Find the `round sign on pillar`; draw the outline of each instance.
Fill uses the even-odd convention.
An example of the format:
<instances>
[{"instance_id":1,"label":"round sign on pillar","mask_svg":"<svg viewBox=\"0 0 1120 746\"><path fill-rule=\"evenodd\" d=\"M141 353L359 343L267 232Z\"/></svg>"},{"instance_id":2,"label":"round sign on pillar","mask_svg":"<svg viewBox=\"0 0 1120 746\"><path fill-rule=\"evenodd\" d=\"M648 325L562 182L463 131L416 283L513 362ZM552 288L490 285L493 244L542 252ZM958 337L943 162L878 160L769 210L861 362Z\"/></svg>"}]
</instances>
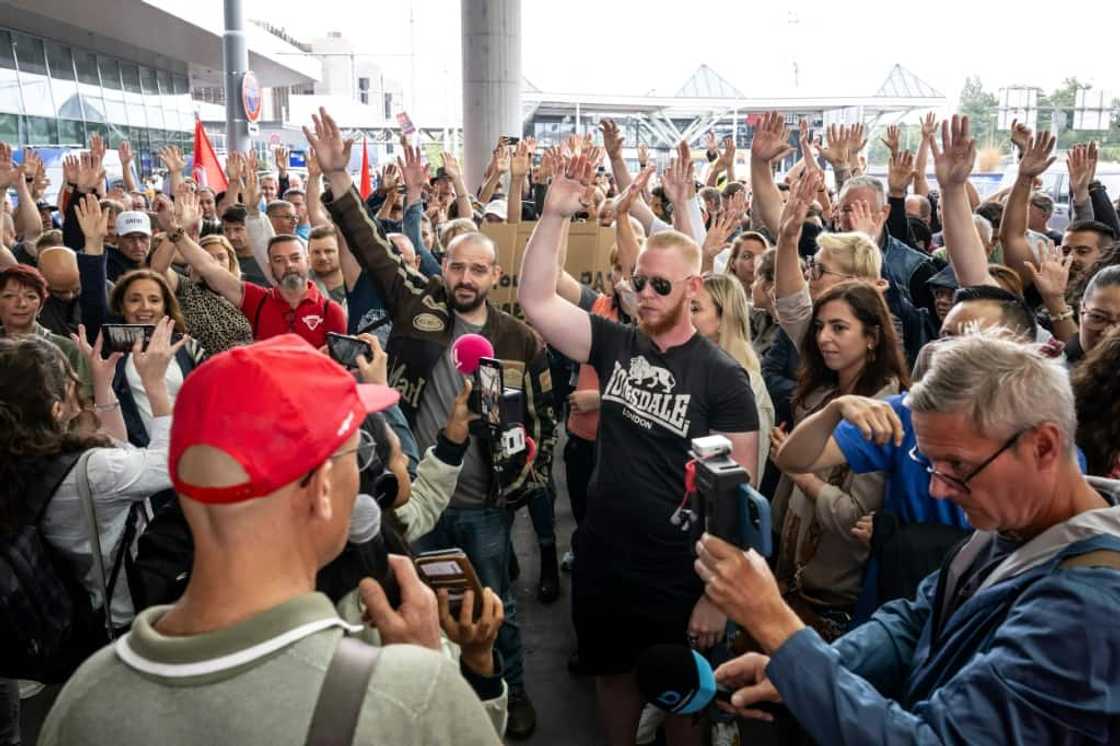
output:
<instances>
[{"instance_id":1,"label":"round sign on pillar","mask_svg":"<svg viewBox=\"0 0 1120 746\"><path fill-rule=\"evenodd\" d=\"M263 97L259 82L252 71L248 71L243 75L241 89L243 110L250 134L259 134L259 121L261 117L263 105Z\"/></svg>"}]
</instances>

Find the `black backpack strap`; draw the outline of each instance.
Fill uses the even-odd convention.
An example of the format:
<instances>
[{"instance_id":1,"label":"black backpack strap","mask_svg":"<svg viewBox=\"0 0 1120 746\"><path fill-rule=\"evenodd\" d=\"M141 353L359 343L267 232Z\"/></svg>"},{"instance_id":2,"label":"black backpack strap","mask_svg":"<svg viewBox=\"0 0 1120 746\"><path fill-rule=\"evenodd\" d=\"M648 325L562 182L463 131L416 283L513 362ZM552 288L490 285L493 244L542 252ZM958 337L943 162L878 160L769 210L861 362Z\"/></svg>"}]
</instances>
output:
<instances>
[{"instance_id":1,"label":"black backpack strap","mask_svg":"<svg viewBox=\"0 0 1120 746\"><path fill-rule=\"evenodd\" d=\"M336 648L321 687L305 742L306 746L350 746L353 742L362 706L366 696L368 684L379 659L381 650L358 639L343 635Z\"/></svg>"},{"instance_id":2,"label":"black backpack strap","mask_svg":"<svg viewBox=\"0 0 1120 746\"><path fill-rule=\"evenodd\" d=\"M255 338L258 330L259 321L262 310L268 298L267 294L262 296L261 301L258 305L254 314L252 325L252 331Z\"/></svg>"},{"instance_id":3,"label":"black backpack strap","mask_svg":"<svg viewBox=\"0 0 1120 746\"><path fill-rule=\"evenodd\" d=\"M80 451L62 453L47 458L45 467L38 477L32 480L27 487L26 504L31 513L28 517L28 524L40 525L53 496L79 459L81 455Z\"/></svg>"}]
</instances>

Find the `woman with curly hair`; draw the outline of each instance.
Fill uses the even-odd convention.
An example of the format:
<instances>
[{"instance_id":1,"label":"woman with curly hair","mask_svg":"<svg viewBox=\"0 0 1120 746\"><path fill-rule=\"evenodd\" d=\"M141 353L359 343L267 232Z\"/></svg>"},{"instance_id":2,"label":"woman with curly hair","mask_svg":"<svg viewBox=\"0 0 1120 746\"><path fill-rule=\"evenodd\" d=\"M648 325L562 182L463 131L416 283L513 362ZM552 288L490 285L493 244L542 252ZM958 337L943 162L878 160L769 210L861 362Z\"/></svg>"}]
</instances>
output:
<instances>
[{"instance_id":1,"label":"woman with curly hair","mask_svg":"<svg viewBox=\"0 0 1120 746\"><path fill-rule=\"evenodd\" d=\"M1072 376L1078 426L1076 440L1086 457L1088 474L1120 479L1120 373L1120 333L1113 332L1102 338L1074 370Z\"/></svg>"}]
</instances>

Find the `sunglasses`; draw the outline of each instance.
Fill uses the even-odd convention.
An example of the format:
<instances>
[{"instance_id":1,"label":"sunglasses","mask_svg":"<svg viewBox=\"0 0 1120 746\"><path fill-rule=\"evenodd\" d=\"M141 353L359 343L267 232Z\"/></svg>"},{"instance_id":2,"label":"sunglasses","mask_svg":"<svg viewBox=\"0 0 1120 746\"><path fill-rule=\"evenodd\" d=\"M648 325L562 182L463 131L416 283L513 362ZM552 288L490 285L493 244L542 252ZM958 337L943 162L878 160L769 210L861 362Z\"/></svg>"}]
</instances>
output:
<instances>
[{"instance_id":1,"label":"sunglasses","mask_svg":"<svg viewBox=\"0 0 1120 746\"><path fill-rule=\"evenodd\" d=\"M636 293L641 293L648 283L657 294L663 296L667 296L671 293L674 282L691 279L691 275L676 281L658 276L649 276L638 274L634 274L631 278L632 286Z\"/></svg>"}]
</instances>

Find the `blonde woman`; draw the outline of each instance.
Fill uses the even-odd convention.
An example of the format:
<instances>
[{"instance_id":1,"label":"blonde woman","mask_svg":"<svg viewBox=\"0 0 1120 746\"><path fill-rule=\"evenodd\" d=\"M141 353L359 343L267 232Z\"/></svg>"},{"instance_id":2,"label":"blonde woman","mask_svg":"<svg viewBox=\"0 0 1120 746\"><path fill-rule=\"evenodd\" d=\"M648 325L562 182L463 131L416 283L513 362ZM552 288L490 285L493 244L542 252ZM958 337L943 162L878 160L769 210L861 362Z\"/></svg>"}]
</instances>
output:
<instances>
[{"instance_id":1,"label":"blonde woman","mask_svg":"<svg viewBox=\"0 0 1120 746\"><path fill-rule=\"evenodd\" d=\"M741 283L730 274L709 274L704 276L702 288L692 303L692 320L697 331L715 343L742 366L749 375L758 413L759 432L769 432L775 423L775 410L763 380L760 363L751 343L747 299ZM767 438L760 438L758 445L758 464L751 474L752 484L756 487L761 484L770 446Z\"/></svg>"}]
</instances>

